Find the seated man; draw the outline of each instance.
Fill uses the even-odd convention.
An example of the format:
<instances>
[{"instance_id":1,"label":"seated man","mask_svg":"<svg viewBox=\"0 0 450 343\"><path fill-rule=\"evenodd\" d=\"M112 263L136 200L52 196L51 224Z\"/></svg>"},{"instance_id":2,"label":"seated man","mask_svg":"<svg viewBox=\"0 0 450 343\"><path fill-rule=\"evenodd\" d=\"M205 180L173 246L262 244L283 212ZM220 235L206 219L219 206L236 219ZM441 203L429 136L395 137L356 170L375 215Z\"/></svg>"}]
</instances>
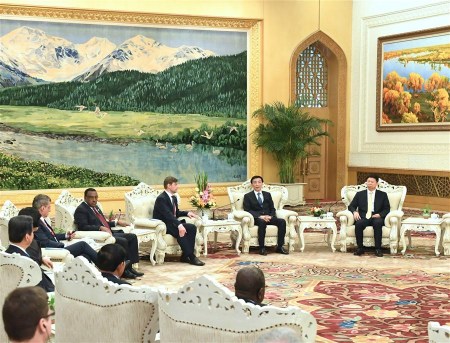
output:
<instances>
[{"instance_id":1,"label":"seated man","mask_svg":"<svg viewBox=\"0 0 450 343\"><path fill-rule=\"evenodd\" d=\"M125 269L126 263L125 259L126 255L125 251L121 245L115 244L106 244L99 250L97 260L97 267L101 272L103 277L115 283L120 284L126 284L130 285L130 283L120 279Z\"/></svg>"},{"instance_id":2,"label":"seated man","mask_svg":"<svg viewBox=\"0 0 450 343\"><path fill-rule=\"evenodd\" d=\"M8 232L10 244L5 252L11 254L16 253L26 257L32 258L26 250L31 244L33 240L33 221L32 217L25 215L18 215L18 216L11 218L8 224ZM53 292L55 288L50 278L46 275L41 268L42 278L38 285L38 286L42 288L47 292ZM45 257L40 261L33 260L40 265L43 264L50 268L54 268L52 262Z\"/></svg>"},{"instance_id":3,"label":"seated man","mask_svg":"<svg viewBox=\"0 0 450 343\"><path fill-rule=\"evenodd\" d=\"M355 233L357 245L357 249L354 254L358 256L364 254L363 239L363 231L368 226L372 226L374 231L375 249L375 254L378 258L383 256L381 249L382 237L382 227L384 223L384 220L390 210L390 205L388 197L386 193L376 189L378 184L379 178L375 175L369 175L366 181L367 189L356 193L352 201L348 207L348 210L353 213L355 221Z\"/></svg>"},{"instance_id":4,"label":"seated man","mask_svg":"<svg viewBox=\"0 0 450 343\"><path fill-rule=\"evenodd\" d=\"M122 220L112 221L107 221L100 209L97 205L98 197L97 191L93 188L89 188L84 191L84 201L76 209L74 215L75 223L80 231L104 231L110 233L116 239L116 243L124 247L127 254L127 257L130 261L129 267L124 272L123 277L133 279L144 274L133 269L132 264L139 262L138 242L135 234L129 233L125 233L121 230L117 231L112 231L111 228L117 225L122 226L130 225Z\"/></svg>"},{"instance_id":5,"label":"seated man","mask_svg":"<svg viewBox=\"0 0 450 343\"><path fill-rule=\"evenodd\" d=\"M187 216L190 218L197 218L198 216L192 212L183 211L179 211L177 199L175 195L178 189L178 181L175 177L169 176L164 179L163 184L165 191L158 195L154 205L153 218L161 220L165 223L168 233L177 239L182 251L181 262L188 263L198 266L203 266L205 263L200 260L195 256L194 251L195 240L197 229L195 225L187 223L183 220L178 220L178 217L183 216Z\"/></svg>"},{"instance_id":6,"label":"seated man","mask_svg":"<svg viewBox=\"0 0 450 343\"><path fill-rule=\"evenodd\" d=\"M253 176L251 179L252 191L244 195L243 204L244 210L250 213L254 217L256 226L258 226L258 235L259 251L260 255L267 255L265 247L265 238L267 225L274 225L278 227L277 244L276 252L283 254L290 254L283 248L286 231L286 223L284 219L278 218L276 216L276 212L270 192L262 191L263 179L261 176Z\"/></svg>"},{"instance_id":7,"label":"seated man","mask_svg":"<svg viewBox=\"0 0 450 343\"><path fill-rule=\"evenodd\" d=\"M17 288L8 295L5 300L2 311L4 327L6 333L11 343L27 342L42 343L49 341L51 333L52 317L55 313L50 311L48 304L48 298L46 293L40 287L24 287L22 288Z\"/></svg>"},{"instance_id":8,"label":"seated man","mask_svg":"<svg viewBox=\"0 0 450 343\"><path fill-rule=\"evenodd\" d=\"M263 306L262 301L264 300L265 292L265 280L264 273L258 268L254 266L247 266L240 269L236 275L235 288L235 294L237 298L242 299L246 302L251 303L257 305Z\"/></svg>"},{"instance_id":9,"label":"seated man","mask_svg":"<svg viewBox=\"0 0 450 343\"><path fill-rule=\"evenodd\" d=\"M60 233L56 234L51 226L48 216L51 210L51 198L43 194L39 194L34 197L32 205L40 214L39 224L39 228L34 234L35 238L43 248L51 247L49 248L63 248L69 251L74 257L83 256L90 262L95 264L97 260L97 254L95 250L84 241L80 241L67 246L60 240L66 240L70 241L74 237L74 232Z\"/></svg>"}]
</instances>

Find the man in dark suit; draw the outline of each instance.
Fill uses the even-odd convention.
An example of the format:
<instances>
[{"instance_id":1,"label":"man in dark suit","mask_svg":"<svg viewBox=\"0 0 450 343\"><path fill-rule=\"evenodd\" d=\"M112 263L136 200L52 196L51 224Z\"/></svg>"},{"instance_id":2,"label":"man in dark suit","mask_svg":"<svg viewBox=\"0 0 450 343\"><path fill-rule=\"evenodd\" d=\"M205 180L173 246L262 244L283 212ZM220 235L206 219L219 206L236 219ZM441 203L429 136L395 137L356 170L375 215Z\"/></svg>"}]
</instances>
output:
<instances>
[{"instance_id":1,"label":"man in dark suit","mask_svg":"<svg viewBox=\"0 0 450 343\"><path fill-rule=\"evenodd\" d=\"M376 189L378 184L379 178L375 175L369 175L366 181L367 190L364 190L356 193L352 201L348 207L348 210L352 212L355 220L355 233L357 245L357 249L353 254L359 256L364 254L363 239L363 231L368 226L372 226L374 231L375 249L375 254L378 258L383 256L381 249L382 235L382 228L385 218L390 210L390 204L386 193Z\"/></svg>"},{"instance_id":2,"label":"man in dark suit","mask_svg":"<svg viewBox=\"0 0 450 343\"><path fill-rule=\"evenodd\" d=\"M153 214L153 219L158 219L164 222L168 233L176 238L182 250L181 262L188 263L199 266L203 266L204 262L200 261L194 254L195 236L196 238L197 229L195 225L187 223L183 220L178 220L178 217L183 216L187 216L190 218L198 218L198 216L192 212L183 211L179 211L177 199L175 195L178 189L178 181L175 177L169 176L165 178L163 183L165 191L160 194L156 199Z\"/></svg>"},{"instance_id":3,"label":"man in dark suit","mask_svg":"<svg viewBox=\"0 0 450 343\"><path fill-rule=\"evenodd\" d=\"M286 231L286 223L284 219L278 218L276 216L276 212L272 198L270 193L262 190L264 179L260 176L253 176L251 179L252 191L244 195L243 204L244 210L250 213L254 217L255 223L258 227L258 235L259 251L260 255L267 255L265 247L265 237L267 225L274 225L278 228L276 252L283 254L288 254L288 251L283 248Z\"/></svg>"},{"instance_id":4,"label":"man in dark suit","mask_svg":"<svg viewBox=\"0 0 450 343\"><path fill-rule=\"evenodd\" d=\"M235 284L235 294L237 298L242 299L247 303L251 303L257 305L263 306L262 301L264 300L265 292L265 277L263 272L258 268L254 266L247 266L240 269L237 274Z\"/></svg>"},{"instance_id":5,"label":"man in dark suit","mask_svg":"<svg viewBox=\"0 0 450 343\"><path fill-rule=\"evenodd\" d=\"M71 231L64 233L55 233L50 223L48 216L51 210L51 201L50 197L44 194L39 194L34 197L32 205L39 213L40 217L38 230L34 233L35 239L40 243L41 247L48 248L46 247L55 248L63 248L69 251L74 257L83 256L90 262L96 263L97 259L97 253L88 243L81 241L66 246L61 240L71 240L75 234Z\"/></svg>"},{"instance_id":6,"label":"man in dark suit","mask_svg":"<svg viewBox=\"0 0 450 343\"><path fill-rule=\"evenodd\" d=\"M122 246L125 250L130 261L129 267L124 272L123 277L133 279L144 274L137 271L132 268L132 263L139 263L138 243L136 235L131 233L125 233L121 230L117 231L112 231L111 228L117 226L127 226L129 224L122 220L112 221L107 221L99 207L97 206L98 196L97 191L92 188L87 188L84 193L84 201L76 209L74 215L75 223L80 231L104 231L110 233L116 239L116 243Z\"/></svg>"},{"instance_id":7,"label":"man in dark suit","mask_svg":"<svg viewBox=\"0 0 450 343\"><path fill-rule=\"evenodd\" d=\"M53 265L50 259L44 257L39 262L33 259L27 251L27 249L31 244L33 240L33 230L38 229L33 227L33 218L27 215L18 215L18 216L11 218L8 224L8 232L10 244L5 252L11 254L16 253L34 260L39 265L44 264L49 268L53 268ZM41 287L47 292L53 292L55 289L54 285L50 278L46 275L41 268L42 279L37 286Z\"/></svg>"},{"instance_id":8,"label":"man in dark suit","mask_svg":"<svg viewBox=\"0 0 450 343\"><path fill-rule=\"evenodd\" d=\"M97 259L98 261L97 265L102 274L102 276L116 284L126 284L131 285L127 281L120 279L125 269L126 263L126 253L122 246L115 244L106 244L99 250Z\"/></svg>"}]
</instances>

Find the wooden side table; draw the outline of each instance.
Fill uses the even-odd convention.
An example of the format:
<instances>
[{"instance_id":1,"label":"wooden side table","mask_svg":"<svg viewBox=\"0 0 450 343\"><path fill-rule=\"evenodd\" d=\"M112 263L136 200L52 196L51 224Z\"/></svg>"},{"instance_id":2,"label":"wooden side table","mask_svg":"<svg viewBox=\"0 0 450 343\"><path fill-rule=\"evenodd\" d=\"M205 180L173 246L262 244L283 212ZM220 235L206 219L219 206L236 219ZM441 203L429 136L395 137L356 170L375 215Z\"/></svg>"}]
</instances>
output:
<instances>
[{"instance_id":1,"label":"wooden side table","mask_svg":"<svg viewBox=\"0 0 450 343\"><path fill-rule=\"evenodd\" d=\"M208 234L214 231L214 244L216 249L217 243L217 234L226 232L235 231L238 233L238 237L236 241L236 251L239 256L241 252L239 248L242 237L242 229L240 223L234 220L201 220L201 231L203 236L204 242L204 256L207 256L207 250Z\"/></svg>"},{"instance_id":2,"label":"wooden side table","mask_svg":"<svg viewBox=\"0 0 450 343\"><path fill-rule=\"evenodd\" d=\"M415 217L410 217L402 221L400 233L400 238L403 247L402 252L404 256L407 246L405 240L405 233L412 231L420 232L433 230L436 235L435 252L436 256L439 256L439 245L441 234L441 225L443 221L443 218L433 219L427 219ZM411 239L409 234L409 247L411 247Z\"/></svg>"},{"instance_id":3,"label":"wooden side table","mask_svg":"<svg viewBox=\"0 0 450 343\"><path fill-rule=\"evenodd\" d=\"M335 244L337 233L336 219L333 217L325 217L323 218L311 216L298 216L299 224L298 234L299 238L300 251L303 252L305 246L304 235L304 231L306 228L319 229L330 229L332 234L331 244L330 244L332 252L336 250L334 246ZM328 236L331 234L328 232ZM329 237L328 240L329 243Z\"/></svg>"}]
</instances>

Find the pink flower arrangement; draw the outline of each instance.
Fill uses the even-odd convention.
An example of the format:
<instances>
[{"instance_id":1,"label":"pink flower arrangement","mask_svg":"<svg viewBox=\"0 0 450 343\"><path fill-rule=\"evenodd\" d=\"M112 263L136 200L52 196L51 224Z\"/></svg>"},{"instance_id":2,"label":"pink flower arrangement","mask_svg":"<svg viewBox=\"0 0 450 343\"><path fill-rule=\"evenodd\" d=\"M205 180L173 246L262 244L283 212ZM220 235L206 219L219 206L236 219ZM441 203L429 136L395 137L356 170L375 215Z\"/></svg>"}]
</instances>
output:
<instances>
[{"instance_id":1,"label":"pink flower arrangement","mask_svg":"<svg viewBox=\"0 0 450 343\"><path fill-rule=\"evenodd\" d=\"M202 209L206 208L208 209L216 206L216 201L215 203L214 197L212 193L212 188L208 181L207 173L203 172L195 176L195 181L197 186L195 189L194 194L190 198L190 203L197 208Z\"/></svg>"}]
</instances>

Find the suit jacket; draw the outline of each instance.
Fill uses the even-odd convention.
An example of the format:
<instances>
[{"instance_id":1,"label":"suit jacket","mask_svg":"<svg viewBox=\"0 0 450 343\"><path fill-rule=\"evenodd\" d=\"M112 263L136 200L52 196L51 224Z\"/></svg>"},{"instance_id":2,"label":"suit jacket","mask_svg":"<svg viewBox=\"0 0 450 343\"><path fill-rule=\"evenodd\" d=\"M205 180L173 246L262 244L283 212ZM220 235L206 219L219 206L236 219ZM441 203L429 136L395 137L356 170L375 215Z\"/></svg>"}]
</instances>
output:
<instances>
[{"instance_id":1,"label":"suit jacket","mask_svg":"<svg viewBox=\"0 0 450 343\"><path fill-rule=\"evenodd\" d=\"M64 243L60 242L60 240L64 240L66 237L64 233L55 234L55 236L53 236L51 232L44 222L42 218L39 222L39 226L37 231L35 231L34 235L36 240L40 243L42 247L47 248L45 247L58 248L64 248Z\"/></svg>"},{"instance_id":2,"label":"suit jacket","mask_svg":"<svg viewBox=\"0 0 450 343\"><path fill-rule=\"evenodd\" d=\"M54 284L41 268L42 278L42 279L38 284L37 286L39 286L45 290L47 292L53 292L55 288ZM5 252L10 254L15 253L19 254L19 255L27 257L33 260L40 265L42 264L42 260L39 261L39 262L35 260L21 249L16 246L12 245L9 245Z\"/></svg>"},{"instance_id":3,"label":"suit jacket","mask_svg":"<svg viewBox=\"0 0 450 343\"><path fill-rule=\"evenodd\" d=\"M74 213L74 221L77 226L78 230L83 231L99 231L100 226L104 226L100 220L96 215L92 209L86 202L82 202L76 209ZM105 219L109 224L111 228L116 226L114 221L107 221L105 217ZM100 209L96 207L100 214L104 216Z\"/></svg>"},{"instance_id":4,"label":"suit jacket","mask_svg":"<svg viewBox=\"0 0 450 343\"><path fill-rule=\"evenodd\" d=\"M354 197L348 208L352 213L357 210L362 218L365 218L368 208L368 201L367 190L362 190L364 191L357 192ZM390 205L389 200L386 193L376 189L375 194L373 214L379 214L384 219L390 211Z\"/></svg>"},{"instance_id":5,"label":"suit jacket","mask_svg":"<svg viewBox=\"0 0 450 343\"><path fill-rule=\"evenodd\" d=\"M254 191L252 191L244 195L243 203L243 207L245 211L251 213L254 218L258 218L262 215L269 215L272 217L276 217L276 212L272 198L270 193L265 191L261 191L263 198L263 206L261 207L258 201Z\"/></svg>"},{"instance_id":6,"label":"suit jacket","mask_svg":"<svg viewBox=\"0 0 450 343\"><path fill-rule=\"evenodd\" d=\"M103 272L101 273L103 277L112 282L118 284L123 284L132 285L126 281L116 277L116 276L111 273L105 272Z\"/></svg>"},{"instance_id":7,"label":"suit jacket","mask_svg":"<svg viewBox=\"0 0 450 343\"><path fill-rule=\"evenodd\" d=\"M40 265L42 264L42 255L41 244L35 239L33 239L31 244L30 245L26 250L26 251L33 260Z\"/></svg>"},{"instance_id":8,"label":"suit jacket","mask_svg":"<svg viewBox=\"0 0 450 343\"><path fill-rule=\"evenodd\" d=\"M162 221L166 224L166 227L169 232L178 232L178 226L182 223L184 223L184 220L180 221L177 217L183 216L187 216L188 211L181 211L179 210L177 201L175 199L176 210L176 214L174 214L172 201L168 194L164 191L156 197L153 213L153 218L158 219Z\"/></svg>"}]
</instances>

